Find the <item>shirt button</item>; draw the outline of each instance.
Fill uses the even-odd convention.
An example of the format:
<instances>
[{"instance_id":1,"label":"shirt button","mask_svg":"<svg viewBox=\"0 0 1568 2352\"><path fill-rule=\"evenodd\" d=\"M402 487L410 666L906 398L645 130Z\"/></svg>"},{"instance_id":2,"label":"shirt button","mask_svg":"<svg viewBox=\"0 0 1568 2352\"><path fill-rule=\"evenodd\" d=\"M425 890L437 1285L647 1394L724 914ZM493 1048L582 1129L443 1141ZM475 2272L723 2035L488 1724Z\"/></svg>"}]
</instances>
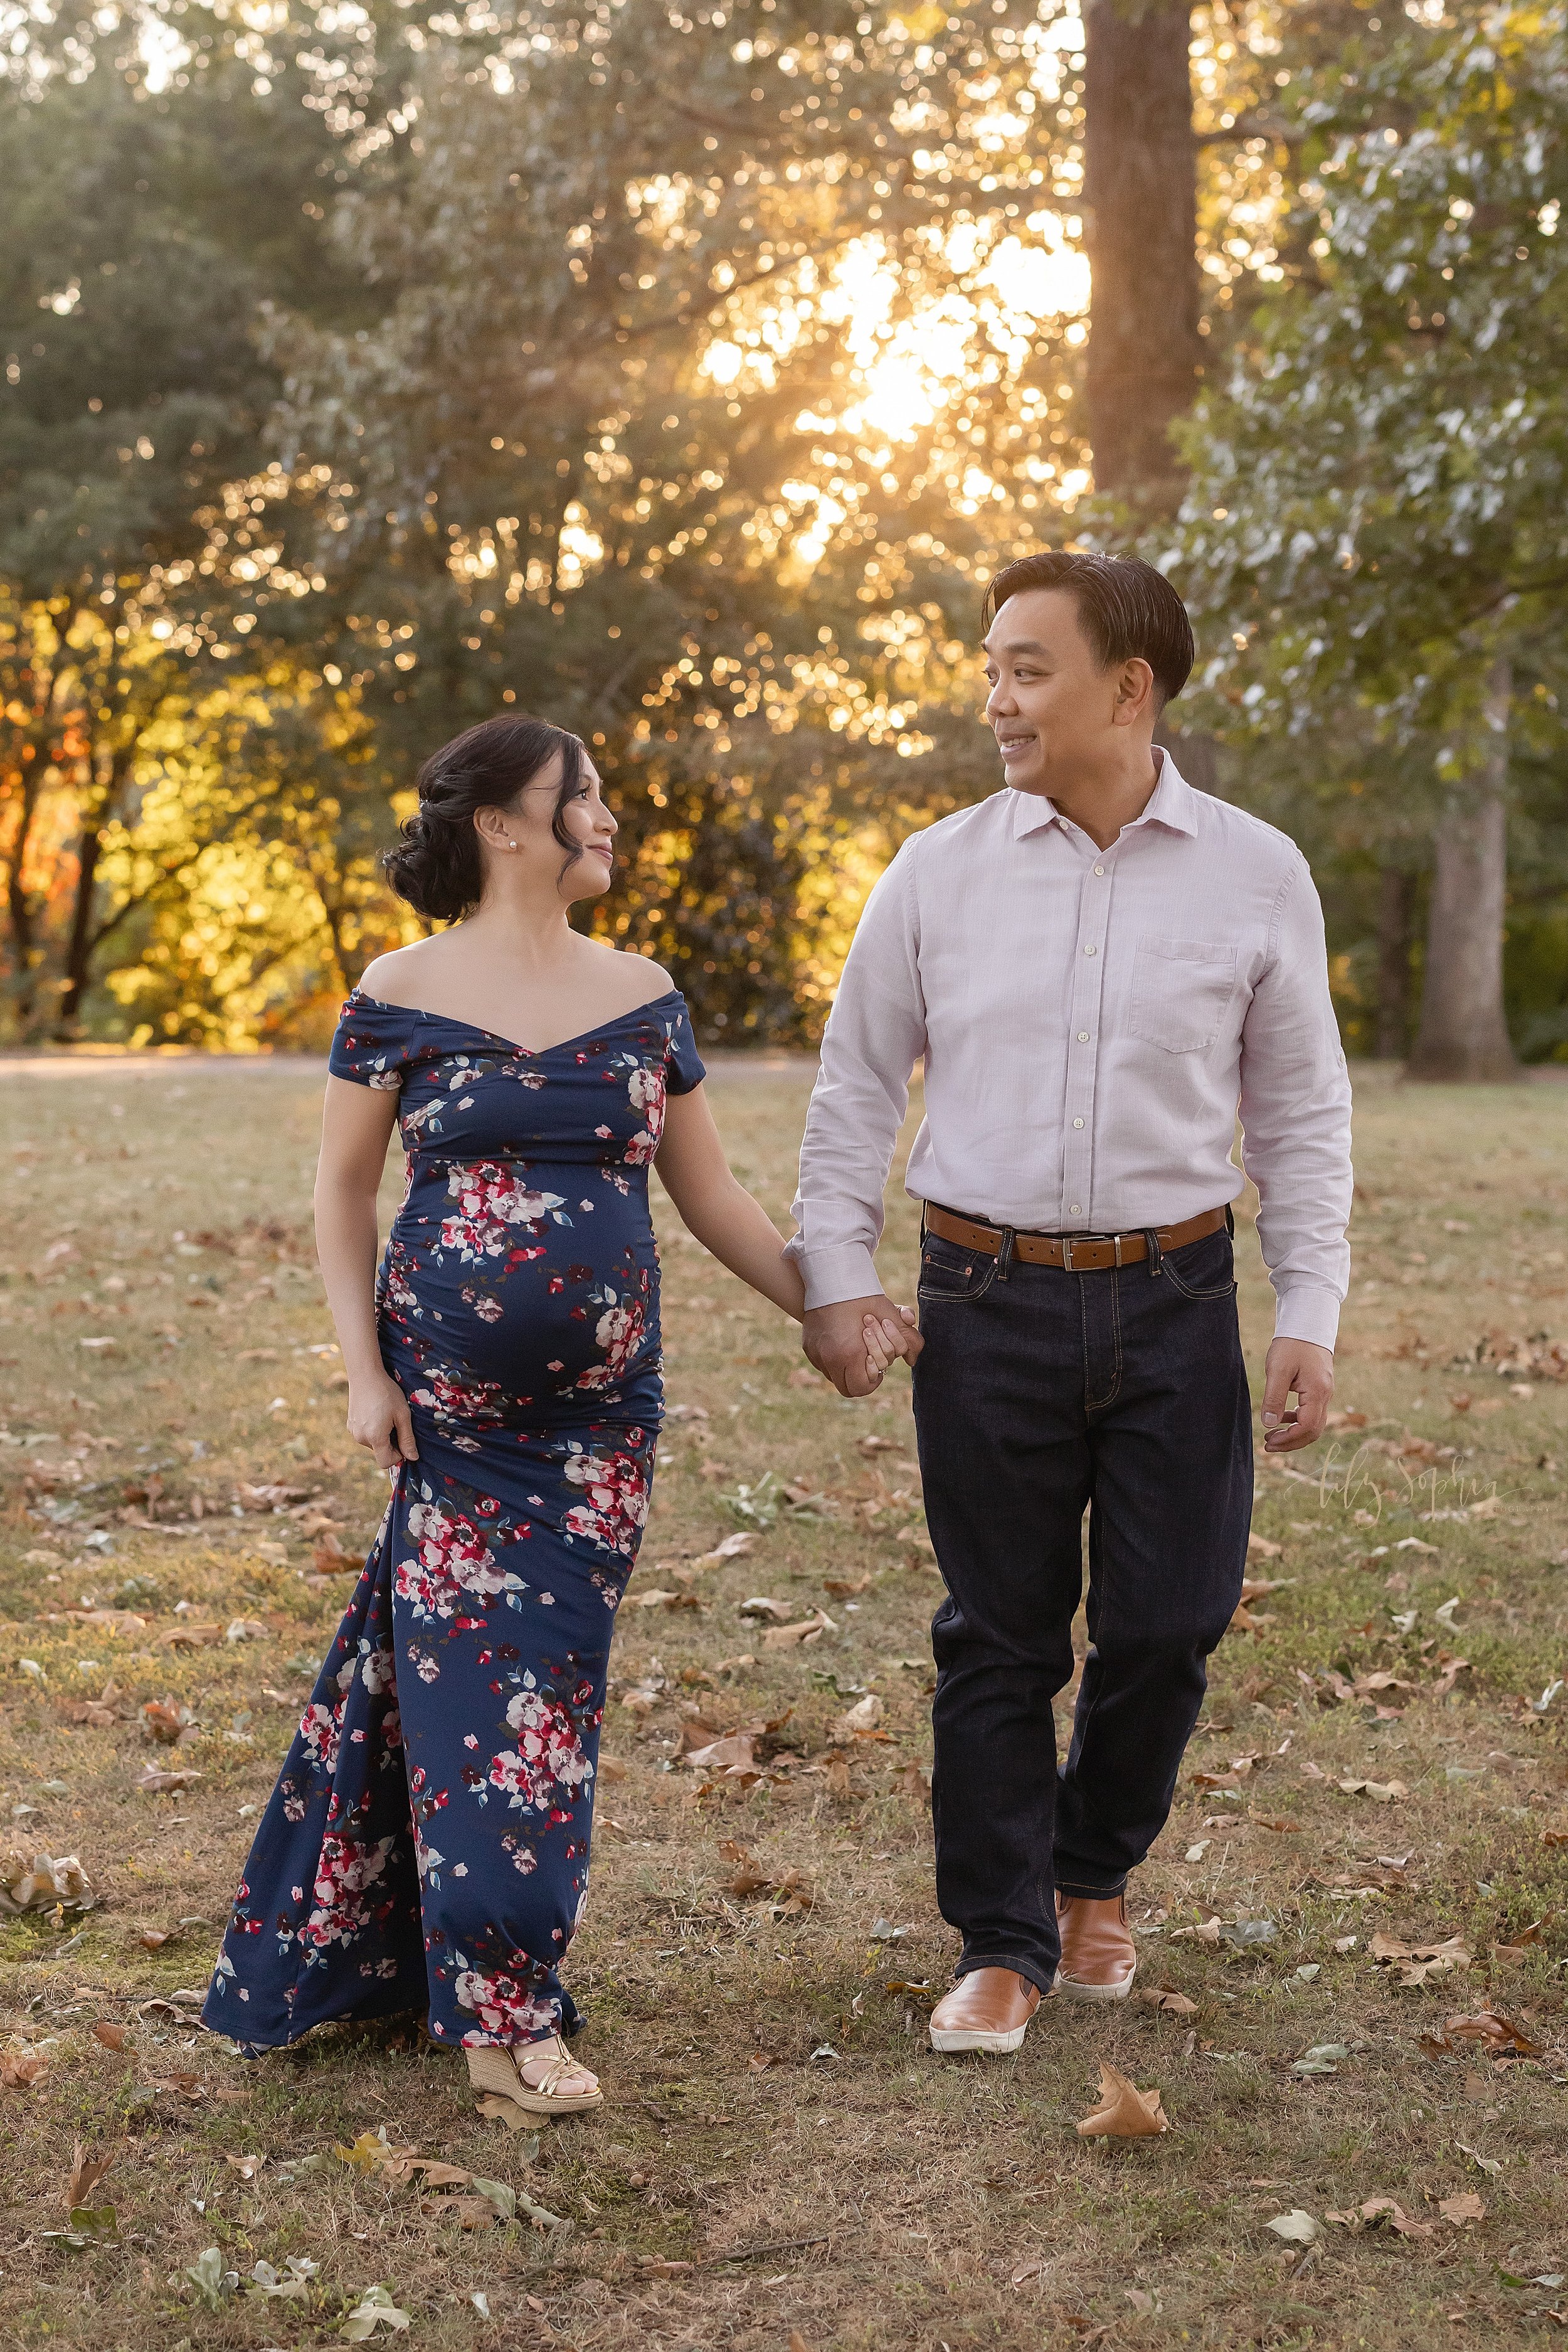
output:
<instances>
[{"instance_id":1,"label":"shirt button","mask_svg":"<svg viewBox=\"0 0 1568 2352\"><path fill-rule=\"evenodd\" d=\"M1070 1213L1076 1214L1082 1213L1081 1204L1077 1202L1073 1202L1070 1204Z\"/></svg>"},{"instance_id":2,"label":"shirt button","mask_svg":"<svg viewBox=\"0 0 1568 2352\"><path fill-rule=\"evenodd\" d=\"M1097 951L1096 948L1092 943L1085 946L1083 951L1086 956L1092 957L1095 955Z\"/></svg>"},{"instance_id":3,"label":"shirt button","mask_svg":"<svg viewBox=\"0 0 1568 2352\"><path fill-rule=\"evenodd\" d=\"M1072 1123L1074 1129L1082 1129L1084 1124L1083 1118L1081 1116L1073 1119Z\"/></svg>"},{"instance_id":4,"label":"shirt button","mask_svg":"<svg viewBox=\"0 0 1568 2352\"><path fill-rule=\"evenodd\" d=\"M1103 865L1096 865L1093 871L1096 876L1103 876L1105 869Z\"/></svg>"},{"instance_id":5,"label":"shirt button","mask_svg":"<svg viewBox=\"0 0 1568 2352\"><path fill-rule=\"evenodd\" d=\"M1078 1032L1077 1036L1077 1042L1089 1042L1090 1033L1084 1032Z\"/></svg>"}]
</instances>

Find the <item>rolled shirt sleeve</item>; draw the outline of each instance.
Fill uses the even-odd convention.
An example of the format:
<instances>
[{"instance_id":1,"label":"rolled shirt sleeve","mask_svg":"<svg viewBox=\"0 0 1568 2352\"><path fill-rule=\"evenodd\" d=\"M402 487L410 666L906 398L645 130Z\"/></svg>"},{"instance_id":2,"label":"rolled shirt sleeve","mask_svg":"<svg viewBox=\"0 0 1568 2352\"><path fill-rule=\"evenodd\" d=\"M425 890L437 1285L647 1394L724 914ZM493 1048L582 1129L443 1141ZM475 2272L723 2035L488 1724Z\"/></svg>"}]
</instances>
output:
<instances>
[{"instance_id":1,"label":"rolled shirt sleeve","mask_svg":"<svg viewBox=\"0 0 1568 2352\"><path fill-rule=\"evenodd\" d=\"M866 901L825 1032L800 1153L799 1186L792 1213L799 1230L785 1252L800 1266L808 1310L879 1293L882 1287L873 1261L884 1223L884 1192L897 1138L907 1109L910 1076L926 1044L914 876L918 835L901 848Z\"/></svg>"},{"instance_id":2,"label":"rolled shirt sleeve","mask_svg":"<svg viewBox=\"0 0 1568 2352\"><path fill-rule=\"evenodd\" d=\"M1330 992L1322 907L1304 860L1297 860L1281 887L1268 961L1256 985L1242 1033L1240 1105L1243 1165L1259 1190L1259 1240L1276 1295L1276 1335L1333 1348L1349 1278L1350 1256L1347 1231L1352 1207L1351 1088Z\"/></svg>"}]
</instances>

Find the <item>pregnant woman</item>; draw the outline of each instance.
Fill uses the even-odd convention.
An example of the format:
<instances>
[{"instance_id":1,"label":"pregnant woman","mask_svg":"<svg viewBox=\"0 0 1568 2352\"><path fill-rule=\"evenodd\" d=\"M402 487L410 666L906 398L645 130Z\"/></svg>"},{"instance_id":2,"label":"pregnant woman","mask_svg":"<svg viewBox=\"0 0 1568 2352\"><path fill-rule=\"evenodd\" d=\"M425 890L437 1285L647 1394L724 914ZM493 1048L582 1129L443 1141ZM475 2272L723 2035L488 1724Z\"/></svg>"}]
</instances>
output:
<instances>
[{"instance_id":1,"label":"pregnant woman","mask_svg":"<svg viewBox=\"0 0 1568 2352\"><path fill-rule=\"evenodd\" d=\"M387 864L394 887L423 915L455 927L374 961L345 1006L331 1052L317 1194L319 1250L350 1383L349 1430L392 1475L388 1510L258 1831L213 1979L204 2021L251 2050L287 2043L324 2021L426 2009L433 2038L465 2052L473 2085L545 2116L601 2105L599 2083L567 2050L578 2016L559 1972L585 1900L597 1754L612 1628L646 1520L661 1409L658 1265L647 1196L653 1161L689 1230L733 1272L799 1319L802 1285L769 1218L730 1174L707 1107L685 1003L659 967L572 931L567 909L609 887L616 824L579 740L540 721L504 717L474 728L432 757L418 779L419 807ZM407 1187L378 1276L376 1195L395 1118L407 1160ZM867 1324L868 1377L919 1346L907 1328Z\"/></svg>"}]
</instances>

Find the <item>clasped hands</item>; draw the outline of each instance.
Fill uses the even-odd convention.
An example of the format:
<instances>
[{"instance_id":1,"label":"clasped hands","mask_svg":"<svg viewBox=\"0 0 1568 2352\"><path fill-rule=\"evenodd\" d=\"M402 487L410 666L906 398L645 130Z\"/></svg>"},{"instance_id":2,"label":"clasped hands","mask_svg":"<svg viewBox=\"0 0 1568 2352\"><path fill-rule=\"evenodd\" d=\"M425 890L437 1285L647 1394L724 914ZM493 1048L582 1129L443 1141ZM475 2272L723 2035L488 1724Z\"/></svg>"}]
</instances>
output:
<instances>
[{"instance_id":1,"label":"clasped hands","mask_svg":"<svg viewBox=\"0 0 1568 2352\"><path fill-rule=\"evenodd\" d=\"M846 1399L872 1394L893 1362L902 1358L913 1366L924 1345L914 1308L896 1305L883 1295L879 1294L807 1310L803 1318L802 1347L808 1359Z\"/></svg>"}]
</instances>

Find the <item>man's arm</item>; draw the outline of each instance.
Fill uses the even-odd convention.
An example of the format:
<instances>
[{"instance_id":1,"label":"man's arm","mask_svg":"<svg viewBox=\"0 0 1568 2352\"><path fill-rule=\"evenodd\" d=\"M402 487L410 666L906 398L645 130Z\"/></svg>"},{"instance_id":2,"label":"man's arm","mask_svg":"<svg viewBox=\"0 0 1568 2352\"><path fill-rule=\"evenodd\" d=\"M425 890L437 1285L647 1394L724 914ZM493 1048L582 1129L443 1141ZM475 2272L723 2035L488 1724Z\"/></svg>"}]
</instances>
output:
<instances>
[{"instance_id":1,"label":"man's arm","mask_svg":"<svg viewBox=\"0 0 1568 2352\"><path fill-rule=\"evenodd\" d=\"M1240 1103L1243 1164L1259 1189L1259 1238L1277 1297L1276 1334L1266 1364L1263 1413L1266 1449L1272 1454L1298 1450L1321 1435L1333 1392L1333 1354L1341 1304L1348 1288L1350 1256L1346 1233L1353 1200L1350 1086L1330 994L1322 908L1303 860L1288 877L1278 903L1269 961L1259 982L1243 1031Z\"/></svg>"},{"instance_id":2,"label":"man's arm","mask_svg":"<svg viewBox=\"0 0 1568 2352\"><path fill-rule=\"evenodd\" d=\"M907 1108L910 1073L926 1045L910 843L899 853L871 895L859 924L826 1031L801 1149L800 1180L793 1213L799 1230L787 1253L798 1262L807 1287L803 1343L808 1357L846 1395L865 1394L871 1387L862 1327L867 1316L904 1328L876 1278L874 1255L883 1226L883 1195L896 1139Z\"/></svg>"}]
</instances>

